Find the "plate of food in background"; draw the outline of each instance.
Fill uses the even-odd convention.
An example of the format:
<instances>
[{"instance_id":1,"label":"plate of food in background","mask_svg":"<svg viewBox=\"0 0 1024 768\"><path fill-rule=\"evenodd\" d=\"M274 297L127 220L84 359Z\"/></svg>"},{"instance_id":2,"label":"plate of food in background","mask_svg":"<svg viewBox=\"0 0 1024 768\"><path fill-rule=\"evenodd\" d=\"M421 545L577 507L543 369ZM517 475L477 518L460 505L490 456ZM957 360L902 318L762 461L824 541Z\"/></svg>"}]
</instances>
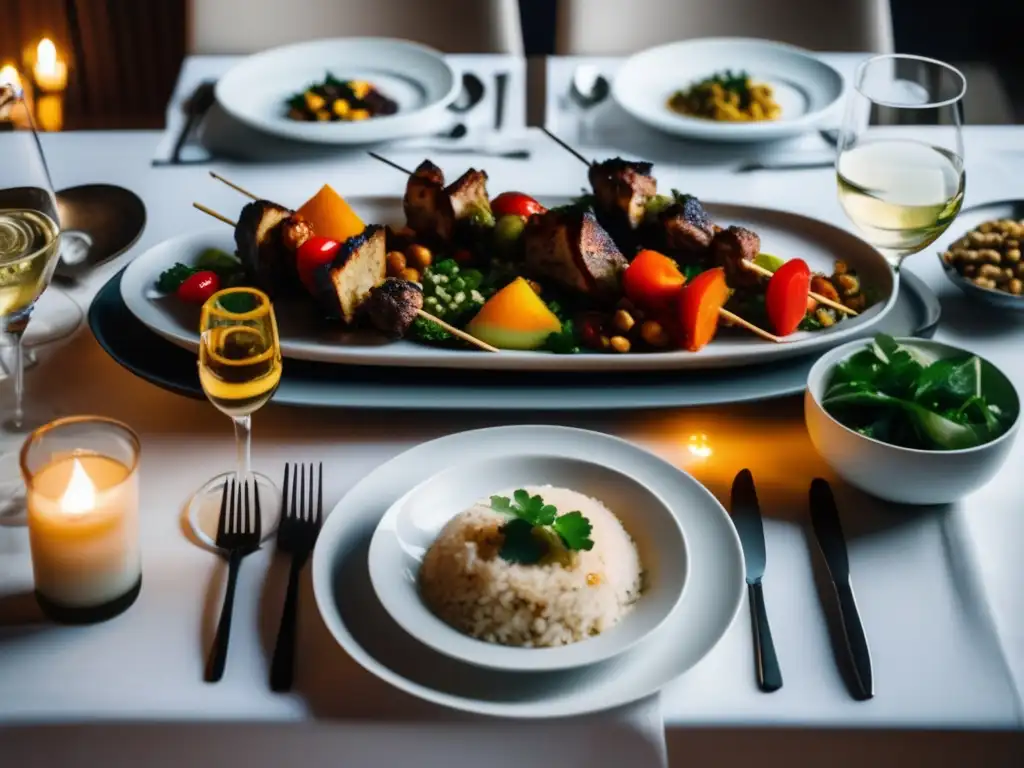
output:
<instances>
[{"instance_id":1,"label":"plate of food in background","mask_svg":"<svg viewBox=\"0 0 1024 768\"><path fill-rule=\"evenodd\" d=\"M308 143L342 145L367 144L430 133L442 124L446 107L459 95L459 78L439 51L409 41L381 38L339 38L307 42L275 48L246 58L220 79L216 86L216 99L228 114L240 121L272 135Z\"/></svg>"},{"instance_id":2,"label":"plate of food in background","mask_svg":"<svg viewBox=\"0 0 1024 768\"><path fill-rule=\"evenodd\" d=\"M631 56L617 72L612 89L614 98L625 111L643 123L670 134L686 138L726 142L756 142L786 138L812 130L832 115L845 91L843 75L805 49L765 40L734 38L713 38L683 41L655 47Z\"/></svg>"}]
</instances>

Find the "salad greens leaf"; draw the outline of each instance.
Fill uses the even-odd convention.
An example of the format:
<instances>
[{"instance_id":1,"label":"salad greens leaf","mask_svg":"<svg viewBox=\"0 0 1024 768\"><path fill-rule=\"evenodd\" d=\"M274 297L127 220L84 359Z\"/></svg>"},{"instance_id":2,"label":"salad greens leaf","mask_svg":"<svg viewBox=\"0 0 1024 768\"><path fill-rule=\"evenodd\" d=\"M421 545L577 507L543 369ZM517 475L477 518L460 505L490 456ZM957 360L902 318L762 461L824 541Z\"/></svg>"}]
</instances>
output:
<instances>
[{"instance_id":1,"label":"salad greens leaf","mask_svg":"<svg viewBox=\"0 0 1024 768\"><path fill-rule=\"evenodd\" d=\"M199 271L198 269L181 263L177 263L172 266L160 274L157 280L156 285L157 290L163 293L172 293L192 275Z\"/></svg>"},{"instance_id":2,"label":"salad greens leaf","mask_svg":"<svg viewBox=\"0 0 1024 768\"><path fill-rule=\"evenodd\" d=\"M973 447L995 439L1006 429L1008 420L998 407L988 403L983 389L981 360L975 356L937 360L917 349L900 345L890 337L878 334L865 350L857 353L836 367L826 389L822 406L838 421L864 435L895 445L931 450L953 450Z\"/></svg>"},{"instance_id":3,"label":"salad greens leaf","mask_svg":"<svg viewBox=\"0 0 1024 768\"><path fill-rule=\"evenodd\" d=\"M524 489L518 489L513 494L512 498L496 495L490 497L490 508L512 518L501 527L505 540L499 555L507 561L528 564L538 562L550 555L563 563L572 552L591 549L594 544L590 537L592 530L591 522L578 511L559 514L555 506L546 503L540 495L531 495ZM553 548L564 551L552 552Z\"/></svg>"}]
</instances>

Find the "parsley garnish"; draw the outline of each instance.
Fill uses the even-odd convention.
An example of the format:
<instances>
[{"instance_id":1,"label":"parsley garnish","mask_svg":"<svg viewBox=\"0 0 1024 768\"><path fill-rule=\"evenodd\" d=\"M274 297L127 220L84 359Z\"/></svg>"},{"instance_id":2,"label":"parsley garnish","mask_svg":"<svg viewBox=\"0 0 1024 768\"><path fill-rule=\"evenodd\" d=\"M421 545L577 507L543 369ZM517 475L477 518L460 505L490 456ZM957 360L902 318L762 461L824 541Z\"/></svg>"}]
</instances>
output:
<instances>
[{"instance_id":1,"label":"parsley garnish","mask_svg":"<svg viewBox=\"0 0 1024 768\"><path fill-rule=\"evenodd\" d=\"M553 547L560 547L567 553L592 549L593 545L590 535L592 528L589 520L578 511L560 515L555 506L545 503L540 495L530 495L524 488L513 492L513 498L495 495L490 497L491 509L513 517L500 529L505 539L499 555L506 561L527 564L537 563L548 554L553 554L558 560L558 553L551 552Z\"/></svg>"}]
</instances>

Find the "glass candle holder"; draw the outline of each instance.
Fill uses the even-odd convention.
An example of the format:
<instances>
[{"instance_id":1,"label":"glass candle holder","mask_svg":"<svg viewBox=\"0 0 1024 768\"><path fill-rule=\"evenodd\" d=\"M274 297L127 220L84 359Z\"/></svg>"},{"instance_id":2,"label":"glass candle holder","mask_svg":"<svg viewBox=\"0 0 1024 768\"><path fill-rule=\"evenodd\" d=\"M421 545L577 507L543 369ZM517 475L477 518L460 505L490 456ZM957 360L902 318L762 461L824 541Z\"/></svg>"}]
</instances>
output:
<instances>
[{"instance_id":1,"label":"glass candle holder","mask_svg":"<svg viewBox=\"0 0 1024 768\"><path fill-rule=\"evenodd\" d=\"M137 435L124 423L96 416L79 416L58 419L32 432L26 440L19 456L26 489L27 515L36 597L43 611L56 622L81 624L101 621L117 616L133 604L141 589L141 562L138 523L138 467L140 444Z\"/></svg>"}]
</instances>

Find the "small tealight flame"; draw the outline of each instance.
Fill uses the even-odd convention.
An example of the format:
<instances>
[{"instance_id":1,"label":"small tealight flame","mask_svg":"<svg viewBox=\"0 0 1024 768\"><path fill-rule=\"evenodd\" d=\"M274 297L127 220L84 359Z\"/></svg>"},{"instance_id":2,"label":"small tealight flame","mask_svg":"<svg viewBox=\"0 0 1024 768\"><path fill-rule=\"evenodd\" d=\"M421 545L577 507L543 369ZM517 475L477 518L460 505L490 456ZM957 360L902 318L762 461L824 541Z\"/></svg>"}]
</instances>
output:
<instances>
[{"instance_id":1,"label":"small tealight flame","mask_svg":"<svg viewBox=\"0 0 1024 768\"><path fill-rule=\"evenodd\" d=\"M0 69L0 86L10 86L16 92L20 92L22 86L20 76L15 66L11 64L5 64Z\"/></svg>"},{"instance_id":2,"label":"small tealight flame","mask_svg":"<svg viewBox=\"0 0 1024 768\"><path fill-rule=\"evenodd\" d=\"M68 485L62 498L60 504L62 511L69 514L83 514L93 509L96 502L96 488L79 460L76 457L73 461L73 467Z\"/></svg>"},{"instance_id":3,"label":"small tealight flame","mask_svg":"<svg viewBox=\"0 0 1024 768\"><path fill-rule=\"evenodd\" d=\"M43 38L39 43L37 47L37 66L46 71L52 71L55 67L57 58L57 54L55 44L48 38Z\"/></svg>"},{"instance_id":4,"label":"small tealight flame","mask_svg":"<svg viewBox=\"0 0 1024 768\"><path fill-rule=\"evenodd\" d=\"M709 442L707 435L703 433L691 434L688 439L688 450L693 455L702 458L707 458L713 454L713 450Z\"/></svg>"}]
</instances>

